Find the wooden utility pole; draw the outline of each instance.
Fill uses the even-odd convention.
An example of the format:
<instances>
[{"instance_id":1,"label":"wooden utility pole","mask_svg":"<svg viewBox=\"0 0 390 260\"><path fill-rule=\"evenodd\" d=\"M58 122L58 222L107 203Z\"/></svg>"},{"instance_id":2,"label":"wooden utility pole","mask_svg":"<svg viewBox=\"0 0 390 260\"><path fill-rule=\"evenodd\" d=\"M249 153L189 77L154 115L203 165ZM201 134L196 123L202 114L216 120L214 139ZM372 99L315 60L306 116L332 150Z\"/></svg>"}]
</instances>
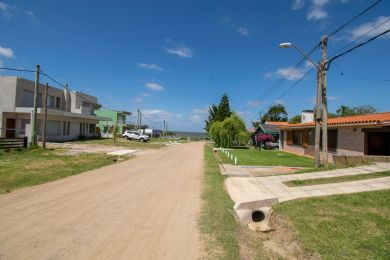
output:
<instances>
[{"instance_id":1,"label":"wooden utility pole","mask_svg":"<svg viewBox=\"0 0 390 260\"><path fill-rule=\"evenodd\" d=\"M48 83L46 83L44 93L44 98L43 102L44 110L43 122L42 137L42 144L43 148L46 148L46 134L47 116L47 105L48 87Z\"/></svg>"},{"instance_id":2,"label":"wooden utility pole","mask_svg":"<svg viewBox=\"0 0 390 260\"><path fill-rule=\"evenodd\" d=\"M32 121L31 138L31 144L34 146L38 145L37 144L37 115L38 97L39 80L40 74L40 65L36 65L36 75L35 80L34 99L34 105Z\"/></svg>"},{"instance_id":3,"label":"wooden utility pole","mask_svg":"<svg viewBox=\"0 0 390 260\"><path fill-rule=\"evenodd\" d=\"M328 119L327 100L327 94L326 96L327 88L326 82L327 70L327 44L328 39L325 35L321 40L322 54L322 61L320 65L321 71L321 80L322 88L321 86L322 94L322 141L323 161L324 167L328 167L328 136L327 123Z\"/></svg>"}]
</instances>

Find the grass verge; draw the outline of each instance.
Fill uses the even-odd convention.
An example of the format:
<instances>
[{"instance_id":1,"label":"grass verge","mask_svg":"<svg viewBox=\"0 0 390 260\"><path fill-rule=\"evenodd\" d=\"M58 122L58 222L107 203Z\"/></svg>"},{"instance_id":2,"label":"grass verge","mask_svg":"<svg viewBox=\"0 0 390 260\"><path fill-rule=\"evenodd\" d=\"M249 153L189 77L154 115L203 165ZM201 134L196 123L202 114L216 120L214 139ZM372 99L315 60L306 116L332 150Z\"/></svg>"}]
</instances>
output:
<instances>
[{"instance_id":1,"label":"grass verge","mask_svg":"<svg viewBox=\"0 0 390 260\"><path fill-rule=\"evenodd\" d=\"M233 155L233 156L237 156L239 165L246 165L269 166L280 166L303 167L313 167L314 162L313 159L304 156L300 156L278 150L267 150L245 149L234 149L230 151ZM235 161L233 161L220 151L219 150L219 154L222 159L224 163L232 164Z\"/></svg>"},{"instance_id":2,"label":"grass verge","mask_svg":"<svg viewBox=\"0 0 390 260\"><path fill-rule=\"evenodd\" d=\"M115 163L114 159L117 156L112 156L101 154L84 153L77 155L65 155L57 150L46 150L39 148L31 149L18 151L4 152L0 152L0 194L12 191L19 188L31 186L55 180L79 173Z\"/></svg>"},{"instance_id":3,"label":"grass verge","mask_svg":"<svg viewBox=\"0 0 390 260\"><path fill-rule=\"evenodd\" d=\"M263 240L263 234L251 232L247 227L240 224L238 220L234 217L233 203L225 189L224 182L226 177L220 174L218 162L210 145L206 145L204 152L205 160L203 190L202 194L203 204L199 222L202 240L204 246L206 259L267 259L269 258L262 245L259 241Z\"/></svg>"},{"instance_id":4,"label":"grass verge","mask_svg":"<svg viewBox=\"0 0 390 260\"><path fill-rule=\"evenodd\" d=\"M351 175L346 176L332 177L316 179L294 180L284 182L284 184L290 187L302 186L315 185L325 184L336 183L352 181L359 180L370 179L375 178L386 177L390 176L390 171L386 171L382 172L372 173L367 174Z\"/></svg>"},{"instance_id":5,"label":"grass verge","mask_svg":"<svg viewBox=\"0 0 390 260\"><path fill-rule=\"evenodd\" d=\"M155 141L143 142L133 141L121 138L117 138L115 144L113 143L113 139L111 138L97 138L95 139L86 139L74 141L70 141L73 143L82 144L93 144L102 145L119 146L126 147L130 149L155 149L160 148L164 146L164 144L161 140Z\"/></svg>"},{"instance_id":6,"label":"grass verge","mask_svg":"<svg viewBox=\"0 0 390 260\"><path fill-rule=\"evenodd\" d=\"M235 233L238 226L233 214L233 204L224 188L224 183L225 177L220 174L219 169L218 162L215 160L211 146L207 145L206 144L204 152L205 159L204 174L204 186L202 194L203 204L200 219L200 229L202 233L204 247L205 247L206 258L211 259L239 259L239 243Z\"/></svg>"},{"instance_id":7,"label":"grass verge","mask_svg":"<svg viewBox=\"0 0 390 260\"><path fill-rule=\"evenodd\" d=\"M275 213L286 216L296 230L298 238L305 250L321 257L321 259L387 259L390 254L390 190L369 192L304 199L285 202L277 205L274 208Z\"/></svg>"}]
</instances>

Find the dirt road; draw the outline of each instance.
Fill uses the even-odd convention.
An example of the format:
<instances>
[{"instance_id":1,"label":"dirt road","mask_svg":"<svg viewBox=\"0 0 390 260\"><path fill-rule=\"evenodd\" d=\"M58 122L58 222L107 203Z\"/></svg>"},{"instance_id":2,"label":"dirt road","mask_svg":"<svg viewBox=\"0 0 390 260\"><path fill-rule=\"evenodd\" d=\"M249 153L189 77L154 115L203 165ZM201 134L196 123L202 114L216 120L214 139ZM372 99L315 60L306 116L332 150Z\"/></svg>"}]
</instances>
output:
<instances>
[{"instance_id":1,"label":"dirt road","mask_svg":"<svg viewBox=\"0 0 390 260\"><path fill-rule=\"evenodd\" d=\"M195 259L199 257L200 245L196 222L201 204L200 194L203 159L203 142L170 146L153 154L142 156L114 165L67 178L54 182L21 190L0 196L0 259L163 259Z\"/></svg>"}]
</instances>

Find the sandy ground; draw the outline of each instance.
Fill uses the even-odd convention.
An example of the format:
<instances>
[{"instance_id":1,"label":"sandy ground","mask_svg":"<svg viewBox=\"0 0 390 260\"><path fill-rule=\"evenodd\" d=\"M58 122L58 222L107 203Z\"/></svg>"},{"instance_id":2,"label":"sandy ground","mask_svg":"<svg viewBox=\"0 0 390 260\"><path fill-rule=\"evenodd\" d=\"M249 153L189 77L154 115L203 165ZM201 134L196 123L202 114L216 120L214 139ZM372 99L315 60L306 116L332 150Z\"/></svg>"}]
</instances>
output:
<instances>
[{"instance_id":1,"label":"sandy ground","mask_svg":"<svg viewBox=\"0 0 390 260\"><path fill-rule=\"evenodd\" d=\"M201 178L203 171L203 143L199 142L167 147L160 152L138 157L131 160L46 184L20 190L0 196L0 259L196 259L201 255L197 220L201 204Z\"/></svg>"}]
</instances>

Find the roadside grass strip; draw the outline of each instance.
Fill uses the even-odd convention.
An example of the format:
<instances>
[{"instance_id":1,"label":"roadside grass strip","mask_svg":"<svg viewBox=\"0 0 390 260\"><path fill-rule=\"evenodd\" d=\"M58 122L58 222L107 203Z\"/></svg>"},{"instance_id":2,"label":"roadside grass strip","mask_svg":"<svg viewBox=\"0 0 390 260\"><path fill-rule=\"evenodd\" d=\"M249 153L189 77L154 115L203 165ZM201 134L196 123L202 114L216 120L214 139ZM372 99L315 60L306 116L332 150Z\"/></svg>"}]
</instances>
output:
<instances>
[{"instance_id":1,"label":"roadside grass strip","mask_svg":"<svg viewBox=\"0 0 390 260\"><path fill-rule=\"evenodd\" d=\"M322 259L389 259L390 253L390 190L383 190L381 191L375 191L359 193L312 198L295 200L281 203L274 206L274 213L286 216L293 226L297 233L298 240L306 250L314 255L318 255Z\"/></svg>"},{"instance_id":2,"label":"roadside grass strip","mask_svg":"<svg viewBox=\"0 0 390 260\"><path fill-rule=\"evenodd\" d=\"M219 171L218 162L215 160L211 146L206 145L204 150L205 156L204 188L202 194L203 205L200 218L200 229L202 233L203 243L206 252L206 258L211 259L239 259L240 253L239 242L236 235L236 231L239 226L234 217L233 207L233 203L229 197L224 187L224 183L225 177L221 175Z\"/></svg>"},{"instance_id":3,"label":"roadside grass strip","mask_svg":"<svg viewBox=\"0 0 390 260\"><path fill-rule=\"evenodd\" d=\"M133 141L118 137L116 140L115 145L112 138L106 138L86 139L74 141L70 141L71 143L84 144L93 144L102 145L117 146L126 147L132 149L155 149L159 148L164 147L164 143L162 141L153 139L149 142L145 142Z\"/></svg>"},{"instance_id":4,"label":"roadside grass strip","mask_svg":"<svg viewBox=\"0 0 390 260\"><path fill-rule=\"evenodd\" d=\"M352 175L345 176L333 177L314 179L294 180L283 182L286 185L290 187L305 186L316 185L325 184L336 183L352 181L377 178L386 177L390 176L390 171L383 171L385 172L370 173L366 174Z\"/></svg>"},{"instance_id":5,"label":"roadside grass strip","mask_svg":"<svg viewBox=\"0 0 390 260\"><path fill-rule=\"evenodd\" d=\"M245 149L228 149L226 153L219 149L219 154L222 159L223 163L230 164L234 164L234 158L237 157L237 165L260 166L280 166L303 167L313 167L314 163L313 159L303 156L296 155L278 150L267 150Z\"/></svg>"},{"instance_id":6,"label":"roadside grass strip","mask_svg":"<svg viewBox=\"0 0 390 260\"><path fill-rule=\"evenodd\" d=\"M84 153L76 155L64 155L62 150L46 150L39 148L31 149L18 151L4 152L0 152L0 194L10 192L18 188L27 187L51 181L57 180L62 178L98 168L115 163L118 156L112 156L104 154Z\"/></svg>"}]
</instances>

